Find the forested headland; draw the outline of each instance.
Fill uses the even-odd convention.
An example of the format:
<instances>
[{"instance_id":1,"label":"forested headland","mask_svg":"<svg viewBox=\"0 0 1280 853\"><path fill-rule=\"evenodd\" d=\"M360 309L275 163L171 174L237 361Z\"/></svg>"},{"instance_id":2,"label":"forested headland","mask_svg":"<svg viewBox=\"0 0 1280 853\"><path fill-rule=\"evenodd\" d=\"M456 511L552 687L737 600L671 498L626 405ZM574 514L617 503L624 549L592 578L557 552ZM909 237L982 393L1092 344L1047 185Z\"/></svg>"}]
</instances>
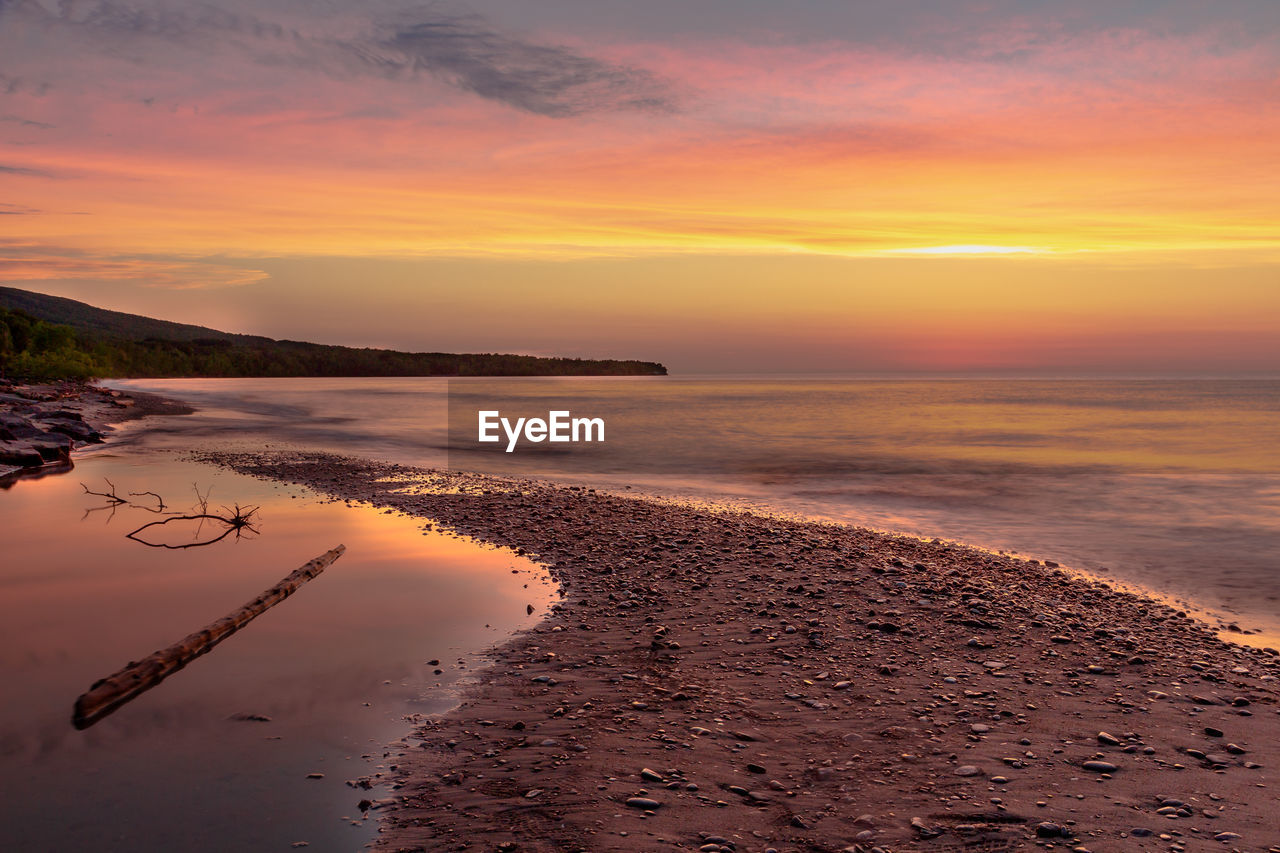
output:
<instances>
[{"instance_id":1,"label":"forested headland","mask_svg":"<svg viewBox=\"0 0 1280 853\"><path fill-rule=\"evenodd\" d=\"M563 358L507 354L465 354L364 349L236 334L101 309L77 301L11 288L0 288L0 376L20 380L164 377L459 376L666 375L666 368L660 363L629 360Z\"/></svg>"}]
</instances>

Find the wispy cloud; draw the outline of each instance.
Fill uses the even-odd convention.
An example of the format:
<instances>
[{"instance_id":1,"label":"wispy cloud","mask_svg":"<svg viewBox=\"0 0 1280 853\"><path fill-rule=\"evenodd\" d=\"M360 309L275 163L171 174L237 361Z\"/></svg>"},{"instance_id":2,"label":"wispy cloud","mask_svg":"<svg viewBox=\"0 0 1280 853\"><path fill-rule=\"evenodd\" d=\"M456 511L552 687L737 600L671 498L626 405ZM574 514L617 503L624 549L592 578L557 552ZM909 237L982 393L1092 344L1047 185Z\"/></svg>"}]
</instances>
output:
<instances>
[{"instance_id":1,"label":"wispy cloud","mask_svg":"<svg viewBox=\"0 0 1280 853\"><path fill-rule=\"evenodd\" d=\"M9 165L0 163L0 174L17 175L31 177L53 177L51 173L40 169L18 166Z\"/></svg>"},{"instance_id":2,"label":"wispy cloud","mask_svg":"<svg viewBox=\"0 0 1280 853\"><path fill-rule=\"evenodd\" d=\"M676 104L666 85L649 72L599 60L560 46L540 44L495 32L480 15L462 15L415 22L401 26L377 44L377 54L369 57L370 66L394 75L406 70L431 72L460 88L528 112L556 117L606 110L672 111ZM365 55L359 44L346 46Z\"/></svg>"},{"instance_id":3,"label":"wispy cloud","mask_svg":"<svg viewBox=\"0 0 1280 853\"><path fill-rule=\"evenodd\" d=\"M15 124L24 127L28 127L45 130L52 129L54 125L47 123L28 119L17 116L9 115L0 116L0 122Z\"/></svg>"},{"instance_id":4,"label":"wispy cloud","mask_svg":"<svg viewBox=\"0 0 1280 853\"><path fill-rule=\"evenodd\" d=\"M19 282L79 280L128 281L147 287L175 290L213 289L251 285L269 278L268 274L259 270L232 266L227 264L194 260L122 255L98 255L57 246L48 246L14 241L0 244L0 281ZM36 212L0 209L0 214Z\"/></svg>"},{"instance_id":5,"label":"wispy cloud","mask_svg":"<svg viewBox=\"0 0 1280 853\"><path fill-rule=\"evenodd\" d=\"M297 27L209 4L187 9L100 0L61 3L52 9L34 0L0 0L0 21L8 17L10 26L39 27L46 37L61 34L95 50L120 56L142 65L173 61L172 47L209 54L232 50L262 66L300 68L339 78L373 77L410 82L429 77L466 92L533 114L557 118L612 111L674 111L677 101L669 85L649 71L596 58L569 47L535 41L498 31L482 15L446 13L430 5L403 12L392 21L371 19L355 22L340 35L309 27ZM178 62L190 57L180 53Z\"/></svg>"}]
</instances>

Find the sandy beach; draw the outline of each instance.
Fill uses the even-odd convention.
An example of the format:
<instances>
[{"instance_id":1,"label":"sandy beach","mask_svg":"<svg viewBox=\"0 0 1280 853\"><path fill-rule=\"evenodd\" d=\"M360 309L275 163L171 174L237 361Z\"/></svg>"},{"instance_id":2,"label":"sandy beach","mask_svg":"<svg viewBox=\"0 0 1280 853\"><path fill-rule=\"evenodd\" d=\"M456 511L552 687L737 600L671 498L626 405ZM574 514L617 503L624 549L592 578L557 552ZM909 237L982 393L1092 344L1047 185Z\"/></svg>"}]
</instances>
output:
<instances>
[{"instance_id":1,"label":"sandy beach","mask_svg":"<svg viewBox=\"0 0 1280 853\"><path fill-rule=\"evenodd\" d=\"M242 473L304 485L340 500L368 501L528 555L552 568L564 596L549 619L492 652L492 663L450 715L419 720L413 734L388 748L392 799L371 801L364 785L381 779L351 779L353 800L382 814L381 850L997 851L1035 847L1069 850L1280 850L1280 825L1271 786L1280 748L1280 659L1275 651L1223 643L1209 627L1168 606L1043 563L854 528L695 508L577 487L431 471L316 454L202 455Z\"/></svg>"}]
</instances>

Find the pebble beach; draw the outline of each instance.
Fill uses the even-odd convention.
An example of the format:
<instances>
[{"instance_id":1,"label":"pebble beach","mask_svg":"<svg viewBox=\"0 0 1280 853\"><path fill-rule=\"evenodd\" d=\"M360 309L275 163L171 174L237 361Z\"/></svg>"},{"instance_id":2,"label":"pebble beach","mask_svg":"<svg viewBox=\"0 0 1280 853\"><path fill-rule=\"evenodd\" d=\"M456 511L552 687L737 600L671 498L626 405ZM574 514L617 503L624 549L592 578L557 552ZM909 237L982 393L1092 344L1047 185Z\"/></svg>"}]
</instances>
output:
<instances>
[{"instance_id":1,"label":"pebble beach","mask_svg":"<svg viewBox=\"0 0 1280 853\"><path fill-rule=\"evenodd\" d=\"M562 596L548 619L490 652L490 664L446 716L413 719L414 733L389 747L384 775L348 780L358 806L381 814L379 849L521 851L990 851L1023 849L1280 851L1280 821L1271 787L1280 746L1280 658L1275 650L1225 642L1211 627L1163 602L1058 567L944 542L894 536L853 527L702 508L554 483L427 470L313 453L223 453L199 458L254 476L305 486L336 499L364 502L522 553L550 567ZM394 795L371 800L364 792L389 781Z\"/></svg>"}]
</instances>

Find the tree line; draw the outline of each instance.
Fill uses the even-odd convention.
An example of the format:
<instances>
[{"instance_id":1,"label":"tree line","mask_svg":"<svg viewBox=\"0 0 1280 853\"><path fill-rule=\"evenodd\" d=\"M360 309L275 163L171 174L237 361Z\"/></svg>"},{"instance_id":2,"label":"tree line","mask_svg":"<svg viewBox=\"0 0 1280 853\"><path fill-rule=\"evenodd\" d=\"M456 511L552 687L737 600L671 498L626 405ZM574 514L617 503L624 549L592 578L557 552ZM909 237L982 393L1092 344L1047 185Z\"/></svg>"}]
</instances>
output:
<instances>
[{"instance_id":1,"label":"tree line","mask_svg":"<svg viewBox=\"0 0 1280 853\"><path fill-rule=\"evenodd\" d=\"M352 348L293 341L240 342L218 338L179 341L154 338L134 340L40 320L20 310L0 308L0 375L14 380L47 381L58 379L216 377L471 376L632 375L664 375L667 370L659 363L625 360L601 360L498 354L412 353L388 350Z\"/></svg>"}]
</instances>

